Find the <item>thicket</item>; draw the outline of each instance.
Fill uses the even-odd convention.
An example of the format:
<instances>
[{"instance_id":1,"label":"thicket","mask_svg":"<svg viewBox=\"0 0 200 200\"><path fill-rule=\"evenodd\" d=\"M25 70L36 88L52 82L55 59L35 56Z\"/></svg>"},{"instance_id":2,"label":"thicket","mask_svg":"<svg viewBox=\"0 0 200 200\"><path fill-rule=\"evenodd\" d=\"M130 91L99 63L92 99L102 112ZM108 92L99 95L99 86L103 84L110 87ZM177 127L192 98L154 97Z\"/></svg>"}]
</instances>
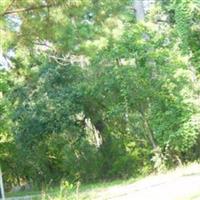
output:
<instances>
[{"instance_id":1,"label":"thicket","mask_svg":"<svg viewBox=\"0 0 200 200\"><path fill-rule=\"evenodd\" d=\"M126 178L164 169L182 163L199 159L200 153L199 147L200 143L200 103L199 94L200 90L199 73L199 41L200 3L194 0L166 1L158 1L146 16L145 22L136 22L132 8L132 1L126 0L115 0L113 4L108 0L97 1L93 0L67 1L58 0L46 1L13 1L3 0L0 4L0 45L2 52L0 78L0 161L7 188L26 183L39 186L59 184L63 179L72 182L91 182L119 178Z\"/></svg>"}]
</instances>

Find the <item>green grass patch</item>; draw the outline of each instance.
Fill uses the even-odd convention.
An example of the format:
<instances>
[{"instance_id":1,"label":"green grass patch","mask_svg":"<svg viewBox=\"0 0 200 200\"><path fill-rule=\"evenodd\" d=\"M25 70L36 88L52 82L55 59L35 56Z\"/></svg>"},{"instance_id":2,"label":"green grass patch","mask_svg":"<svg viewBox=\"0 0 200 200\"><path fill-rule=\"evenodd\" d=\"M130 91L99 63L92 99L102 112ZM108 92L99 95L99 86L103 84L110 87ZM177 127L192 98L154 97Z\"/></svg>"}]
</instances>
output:
<instances>
[{"instance_id":1,"label":"green grass patch","mask_svg":"<svg viewBox=\"0 0 200 200\"><path fill-rule=\"evenodd\" d=\"M139 180L144 177L141 177L137 178L131 178L127 180L116 180L108 182L107 181L103 182L96 183L90 184L80 184L80 186L77 185L79 184L75 184L71 187L63 185L62 183L60 187L50 188L48 188L42 191L24 191L8 193L7 192L6 197L15 197L31 195L31 196L35 196L34 200L40 200L38 199L47 200L60 200L65 199L69 200L74 199L92 199L99 191L107 189L114 186L130 184L135 182L135 181Z\"/></svg>"}]
</instances>

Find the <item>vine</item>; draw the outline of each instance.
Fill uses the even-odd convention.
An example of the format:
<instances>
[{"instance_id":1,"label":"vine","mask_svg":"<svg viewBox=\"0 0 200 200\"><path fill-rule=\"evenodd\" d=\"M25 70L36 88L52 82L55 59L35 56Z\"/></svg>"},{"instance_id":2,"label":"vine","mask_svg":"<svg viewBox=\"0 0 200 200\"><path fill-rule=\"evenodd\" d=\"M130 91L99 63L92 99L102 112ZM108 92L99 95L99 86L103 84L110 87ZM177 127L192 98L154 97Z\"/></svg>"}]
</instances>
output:
<instances>
[{"instance_id":1,"label":"vine","mask_svg":"<svg viewBox=\"0 0 200 200\"><path fill-rule=\"evenodd\" d=\"M189 9L189 6L190 0L177 0L175 6L175 14L176 28L182 42L181 41L181 45L183 49L184 53L187 53L189 49L189 43L190 27L190 23L191 17Z\"/></svg>"}]
</instances>

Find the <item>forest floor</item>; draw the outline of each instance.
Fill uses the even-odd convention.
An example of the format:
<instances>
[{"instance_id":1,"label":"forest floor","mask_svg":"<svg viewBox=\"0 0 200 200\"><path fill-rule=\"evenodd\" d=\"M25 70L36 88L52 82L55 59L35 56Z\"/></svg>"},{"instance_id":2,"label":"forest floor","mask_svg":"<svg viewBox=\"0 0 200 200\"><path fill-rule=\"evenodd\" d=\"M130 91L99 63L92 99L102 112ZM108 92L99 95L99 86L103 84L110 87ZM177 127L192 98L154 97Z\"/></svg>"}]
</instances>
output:
<instances>
[{"instance_id":1,"label":"forest floor","mask_svg":"<svg viewBox=\"0 0 200 200\"><path fill-rule=\"evenodd\" d=\"M50 198L44 198L40 197L34 198L34 196L26 196L22 198L8 198L9 200L22 199L51 199L62 200L66 199L87 200L200 200L200 164L193 164L186 167L180 167L175 170L169 171L165 173L157 175L152 175L142 179L135 182L127 181L128 182L109 184L95 185L88 187L80 188L80 193L75 191L69 194L68 198L59 197L59 194L50 195L46 195Z\"/></svg>"}]
</instances>

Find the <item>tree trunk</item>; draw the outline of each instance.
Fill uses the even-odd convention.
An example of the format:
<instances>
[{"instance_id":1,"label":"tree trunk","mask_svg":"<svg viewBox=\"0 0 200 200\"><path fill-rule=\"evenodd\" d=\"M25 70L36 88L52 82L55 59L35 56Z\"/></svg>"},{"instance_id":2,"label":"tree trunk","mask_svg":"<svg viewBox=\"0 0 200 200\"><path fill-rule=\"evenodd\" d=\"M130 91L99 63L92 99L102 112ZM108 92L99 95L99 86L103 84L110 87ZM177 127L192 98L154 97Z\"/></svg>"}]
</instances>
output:
<instances>
[{"instance_id":1,"label":"tree trunk","mask_svg":"<svg viewBox=\"0 0 200 200\"><path fill-rule=\"evenodd\" d=\"M137 22L142 21L144 21L145 16L144 7L143 0L134 0L134 5L133 5L136 17Z\"/></svg>"},{"instance_id":2,"label":"tree trunk","mask_svg":"<svg viewBox=\"0 0 200 200\"><path fill-rule=\"evenodd\" d=\"M157 146L153 133L153 131L150 126L148 122L144 113L145 112L140 111L140 113L142 117L143 122L145 131L146 133L146 137L148 138L149 142L154 150L158 149L157 148Z\"/></svg>"},{"instance_id":3,"label":"tree trunk","mask_svg":"<svg viewBox=\"0 0 200 200\"><path fill-rule=\"evenodd\" d=\"M154 137L154 133L148 121L147 117L146 117L144 112L142 111L140 111L141 116L143 121L145 134L148 140L149 144L151 144L152 148L153 152L152 150L153 155L152 160L154 163L154 167L157 172L158 170L158 172L163 170L164 168L165 170L164 157L164 156L161 150L161 149L157 143L155 138Z\"/></svg>"}]
</instances>

